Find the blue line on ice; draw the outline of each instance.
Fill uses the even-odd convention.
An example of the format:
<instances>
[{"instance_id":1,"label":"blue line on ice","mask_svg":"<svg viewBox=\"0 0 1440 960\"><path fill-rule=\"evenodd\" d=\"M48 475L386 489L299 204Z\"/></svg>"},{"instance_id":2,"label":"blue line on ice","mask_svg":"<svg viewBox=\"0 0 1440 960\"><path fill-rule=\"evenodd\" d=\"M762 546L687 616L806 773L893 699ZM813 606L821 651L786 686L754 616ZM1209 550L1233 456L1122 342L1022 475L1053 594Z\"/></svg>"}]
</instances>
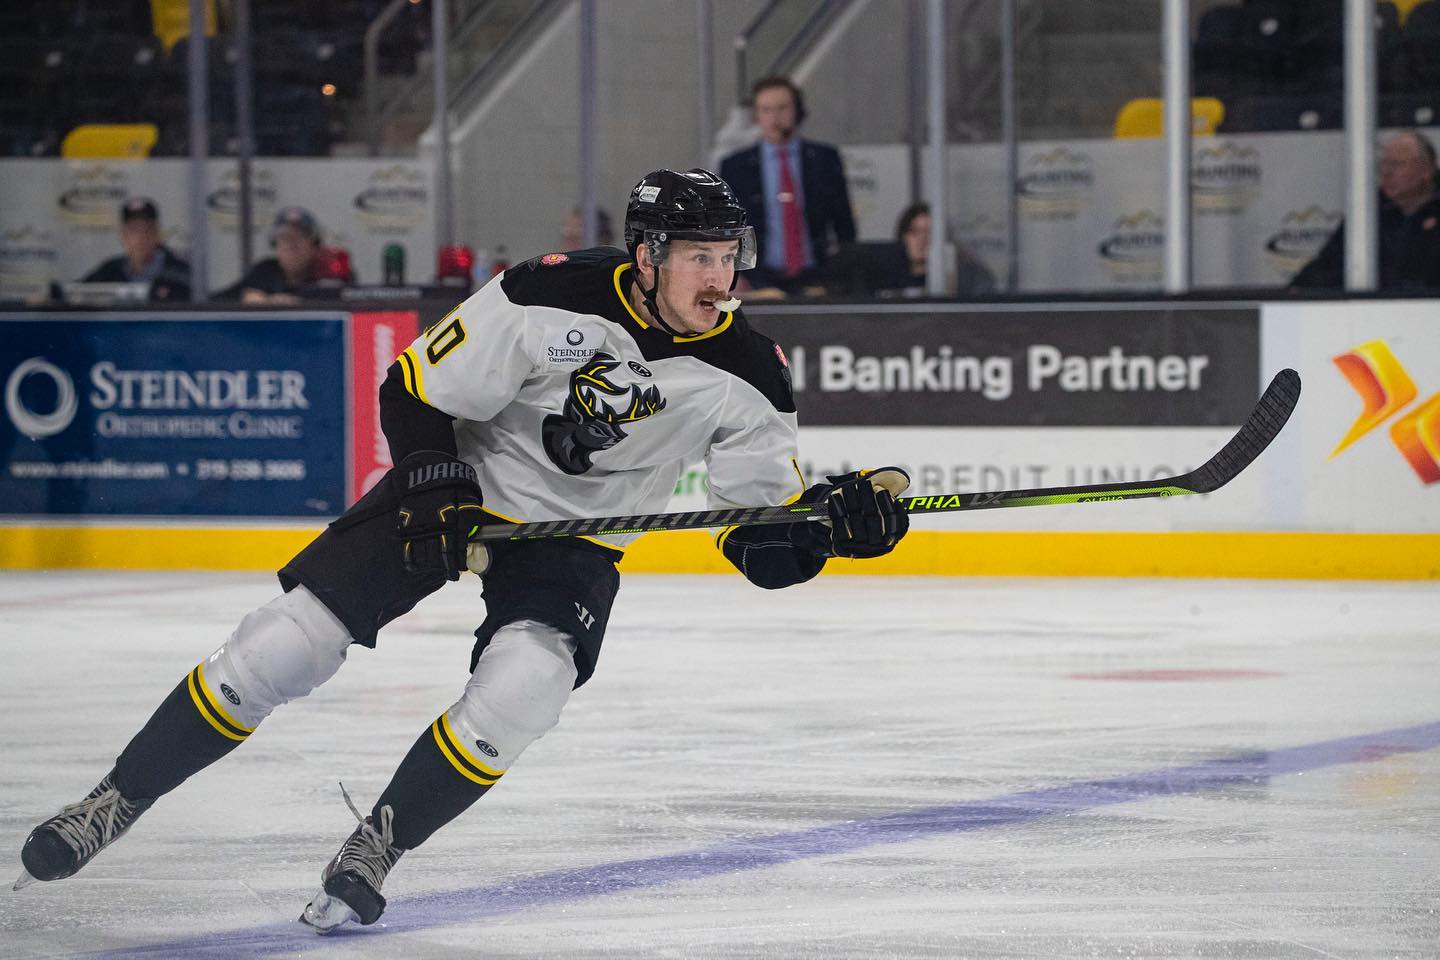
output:
<instances>
[{"instance_id":1,"label":"blue line on ice","mask_svg":"<svg viewBox=\"0 0 1440 960\"><path fill-rule=\"evenodd\" d=\"M915 809L873 818L835 823L804 830L744 838L673 854L545 873L499 885L470 887L391 901L382 927L346 927L321 938L297 921L209 933L91 954L91 958L226 958L296 952L342 946L346 940L479 922L486 918L616 893L847 853L873 846L1011 825L1149 798L1186 794L1348 763L1371 762L1397 754L1440 747L1440 722L1287 748L1228 756L1202 763L1008 794L988 800Z\"/></svg>"}]
</instances>

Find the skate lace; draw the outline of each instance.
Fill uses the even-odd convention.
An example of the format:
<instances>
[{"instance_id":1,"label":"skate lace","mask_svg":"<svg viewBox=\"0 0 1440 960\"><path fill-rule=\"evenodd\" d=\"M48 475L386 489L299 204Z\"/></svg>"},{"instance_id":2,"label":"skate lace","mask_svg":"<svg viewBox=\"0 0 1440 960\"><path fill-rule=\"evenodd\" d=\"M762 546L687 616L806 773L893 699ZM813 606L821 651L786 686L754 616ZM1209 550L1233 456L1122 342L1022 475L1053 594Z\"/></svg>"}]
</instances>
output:
<instances>
[{"instance_id":1,"label":"skate lace","mask_svg":"<svg viewBox=\"0 0 1440 960\"><path fill-rule=\"evenodd\" d=\"M136 808L107 780L81 802L65 806L48 825L83 859L92 855L122 832L133 818Z\"/></svg>"},{"instance_id":2,"label":"skate lace","mask_svg":"<svg viewBox=\"0 0 1440 960\"><path fill-rule=\"evenodd\" d=\"M379 813L379 829L368 819L361 815L342 783L340 787L345 802L360 824L347 840L337 855L337 864L341 870L354 870L378 892L386 876L404 851L394 846L393 827L393 809L388 805L381 807Z\"/></svg>"}]
</instances>

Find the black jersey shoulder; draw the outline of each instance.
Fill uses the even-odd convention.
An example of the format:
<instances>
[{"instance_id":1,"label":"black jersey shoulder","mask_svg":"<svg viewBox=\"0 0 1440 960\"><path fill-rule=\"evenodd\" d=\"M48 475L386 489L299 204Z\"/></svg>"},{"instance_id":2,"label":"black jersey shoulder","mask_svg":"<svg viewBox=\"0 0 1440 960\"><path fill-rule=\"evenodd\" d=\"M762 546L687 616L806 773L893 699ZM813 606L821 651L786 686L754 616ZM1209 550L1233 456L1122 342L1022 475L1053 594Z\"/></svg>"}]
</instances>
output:
<instances>
[{"instance_id":1,"label":"black jersey shoulder","mask_svg":"<svg viewBox=\"0 0 1440 960\"><path fill-rule=\"evenodd\" d=\"M775 342L751 328L741 312L735 312L718 332L703 337L679 338L652 324L642 324L627 302L634 269L620 271L631 262L627 253L614 247L597 247L584 250L549 254L529 260L507 270L501 280L502 289L511 302L523 306L543 306L603 317L624 328L650 362L684 355L696 358L746 382L763 394L778 411L795 412L788 365Z\"/></svg>"},{"instance_id":2,"label":"black jersey shoulder","mask_svg":"<svg viewBox=\"0 0 1440 960\"><path fill-rule=\"evenodd\" d=\"M583 250L548 254L533 258L506 270L501 281L502 290L511 302L523 306L544 306L619 320L621 304L615 290L615 271L630 260L627 253L614 247L596 247Z\"/></svg>"},{"instance_id":3,"label":"black jersey shoulder","mask_svg":"<svg viewBox=\"0 0 1440 960\"><path fill-rule=\"evenodd\" d=\"M777 343L751 327L741 312L737 311L731 315L728 326L713 336L676 342L674 337L646 338L640 344L647 359L656 360L673 356L692 356L748 383L766 397L777 410L784 413L796 412L788 360Z\"/></svg>"}]
</instances>

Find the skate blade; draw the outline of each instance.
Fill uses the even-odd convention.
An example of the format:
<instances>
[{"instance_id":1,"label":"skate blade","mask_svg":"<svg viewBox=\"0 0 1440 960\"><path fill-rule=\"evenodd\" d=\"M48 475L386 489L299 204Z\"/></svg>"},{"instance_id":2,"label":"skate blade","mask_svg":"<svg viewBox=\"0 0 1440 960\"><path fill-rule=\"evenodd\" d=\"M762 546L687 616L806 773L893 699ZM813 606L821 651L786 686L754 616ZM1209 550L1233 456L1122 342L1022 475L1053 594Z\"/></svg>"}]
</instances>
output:
<instances>
[{"instance_id":1,"label":"skate blade","mask_svg":"<svg viewBox=\"0 0 1440 960\"><path fill-rule=\"evenodd\" d=\"M299 919L320 934L328 933L346 922L358 921L359 917L345 902L333 897L321 890L306 906Z\"/></svg>"},{"instance_id":2,"label":"skate blade","mask_svg":"<svg viewBox=\"0 0 1440 960\"><path fill-rule=\"evenodd\" d=\"M22 868L21 874L14 883L12 887L12 891L18 891L36 882L38 879L31 875L26 869Z\"/></svg>"}]
</instances>

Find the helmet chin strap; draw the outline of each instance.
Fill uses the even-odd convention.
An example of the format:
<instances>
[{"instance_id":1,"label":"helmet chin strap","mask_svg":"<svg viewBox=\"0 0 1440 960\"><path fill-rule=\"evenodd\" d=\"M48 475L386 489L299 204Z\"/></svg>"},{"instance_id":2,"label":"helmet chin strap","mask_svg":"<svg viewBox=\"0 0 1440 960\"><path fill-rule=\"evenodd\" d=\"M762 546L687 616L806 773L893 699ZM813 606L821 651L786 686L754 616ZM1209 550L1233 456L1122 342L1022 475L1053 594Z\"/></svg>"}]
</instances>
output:
<instances>
[{"instance_id":1,"label":"helmet chin strap","mask_svg":"<svg viewBox=\"0 0 1440 960\"><path fill-rule=\"evenodd\" d=\"M637 268L635 272L635 282L641 292L644 305L658 325L673 336L682 337L695 335L676 331L664 320L658 305L658 292L660 284L660 264L653 264L655 275L654 285L647 290L642 280L637 257Z\"/></svg>"}]
</instances>

